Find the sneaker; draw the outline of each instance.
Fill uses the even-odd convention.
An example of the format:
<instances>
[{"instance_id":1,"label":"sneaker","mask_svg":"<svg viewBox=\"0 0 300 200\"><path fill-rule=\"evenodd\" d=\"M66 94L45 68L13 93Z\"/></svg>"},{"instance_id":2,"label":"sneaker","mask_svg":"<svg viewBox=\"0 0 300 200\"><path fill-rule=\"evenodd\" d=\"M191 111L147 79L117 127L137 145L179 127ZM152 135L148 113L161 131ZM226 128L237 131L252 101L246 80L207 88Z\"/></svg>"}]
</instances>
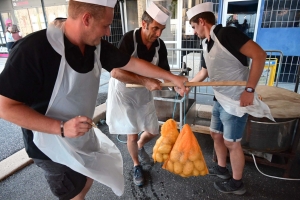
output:
<instances>
[{"instance_id":1,"label":"sneaker","mask_svg":"<svg viewBox=\"0 0 300 200\"><path fill-rule=\"evenodd\" d=\"M225 180L231 178L231 176L227 168L226 167L226 171L225 172L221 172L219 169L218 165L217 165L213 167L208 169L209 171L209 175L215 176L219 176L218 177Z\"/></svg>"},{"instance_id":2,"label":"sneaker","mask_svg":"<svg viewBox=\"0 0 300 200\"><path fill-rule=\"evenodd\" d=\"M135 185L140 186L142 186L144 184L143 171L143 170L141 165L136 165L138 166L134 166L134 170L133 181L134 181Z\"/></svg>"},{"instance_id":3,"label":"sneaker","mask_svg":"<svg viewBox=\"0 0 300 200\"><path fill-rule=\"evenodd\" d=\"M231 180L233 179L230 179L230 180L218 182L215 182L214 185L215 189L216 189L221 192L224 193L230 193L239 195L243 195L246 191L245 187L243 183L239 186L241 187L236 187L232 181Z\"/></svg>"},{"instance_id":4,"label":"sneaker","mask_svg":"<svg viewBox=\"0 0 300 200\"><path fill-rule=\"evenodd\" d=\"M150 167L153 163L151 160L151 159L147 153L146 152L143 146L142 148L138 150L138 157L140 162L144 165L150 165Z\"/></svg>"}]
</instances>

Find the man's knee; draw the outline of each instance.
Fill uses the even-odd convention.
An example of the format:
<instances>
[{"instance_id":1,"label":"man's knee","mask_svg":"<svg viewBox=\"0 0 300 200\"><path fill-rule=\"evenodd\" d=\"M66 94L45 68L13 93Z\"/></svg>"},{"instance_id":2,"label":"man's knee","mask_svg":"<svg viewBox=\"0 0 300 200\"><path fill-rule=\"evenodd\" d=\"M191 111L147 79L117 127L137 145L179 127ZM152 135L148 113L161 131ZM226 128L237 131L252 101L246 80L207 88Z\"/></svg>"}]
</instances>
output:
<instances>
[{"instance_id":1,"label":"man's knee","mask_svg":"<svg viewBox=\"0 0 300 200\"><path fill-rule=\"evenodd\" d=\"M211 134L212 139L216 142L223 142L224 141L223 136L223 134L212 132L210 132Z\"/></svg>"},{"instance_id":2,"label":"man's knee","mask_svg":"<svg viewBox=\"0 0 300 200\"><path fill-rule=\"evenodd\" d=\"M157 134L153 134L149 132L145 131L141 134L144 135L148 138L151 139L157 136Z\"/></svg>"},{"instance_id":3,"label":"man's knee","mask_svg":"<svg viewBox=\"0 0 300 200\"><path fill-rule=\"evenodd\" d=\"M84 199L87 193L91 187L93 183L93 179L92 179L88 177L87 178L85 186L79 194L70 200L80 200Z\"/></svg>"},{"instance_id":4,"label":"man's knee","mask_svg":"<svg viewBox=\"0 0 300 200\"><path fill-rule=\"evenodd\" d=\"M131 135L127 135L127 142L137 142L138 140L138 134L129 134Z\"/></svg>"},{"instance_id":5,"label":"man's knee","mask_svg":"<svg viewBox=\"0 0 300 200\"><path fill-rule=\"evenodd\" d=\"M241 143L239 142L233 142L225 140L224 141L225 146L230 150L228 151L235 150L241 150L242 148L241 147Z\"/></svg>"}]
</instances>

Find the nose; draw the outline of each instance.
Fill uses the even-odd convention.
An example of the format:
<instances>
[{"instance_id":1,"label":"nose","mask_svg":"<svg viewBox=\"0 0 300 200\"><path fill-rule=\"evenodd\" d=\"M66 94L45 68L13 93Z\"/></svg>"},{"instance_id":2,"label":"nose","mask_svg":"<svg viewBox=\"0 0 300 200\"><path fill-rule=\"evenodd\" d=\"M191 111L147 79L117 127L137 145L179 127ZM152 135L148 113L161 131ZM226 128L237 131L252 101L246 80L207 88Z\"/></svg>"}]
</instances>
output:
<instances>
[{"instance_id":1,"label":"nose","mask_svg":"<svg viewBox=\"0 0 300 200\"><path fill-rule=\"evenodd\" d=\"M157 30L156 32L156 36L159 37L161 36L162 32L162 30Z\"/></svg>"},{"instance_id":2,"label":"nose","mask_svg":"<svg viewBox=\"0 0 300 200\"><path fill-rule=\"evenodd\" d=\"M109 26L106 31L105 34L106 36L110 36L111 32L111 27Z\"/></svg>"}]
</instances>

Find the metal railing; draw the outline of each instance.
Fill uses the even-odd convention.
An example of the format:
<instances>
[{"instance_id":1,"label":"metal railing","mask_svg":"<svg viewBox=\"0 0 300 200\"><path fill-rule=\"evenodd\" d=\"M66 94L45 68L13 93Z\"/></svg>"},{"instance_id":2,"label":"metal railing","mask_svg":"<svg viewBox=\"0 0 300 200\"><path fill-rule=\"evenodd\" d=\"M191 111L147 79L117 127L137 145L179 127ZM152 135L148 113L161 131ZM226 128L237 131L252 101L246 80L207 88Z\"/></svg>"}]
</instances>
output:
<instances>
[{"instance_id":1,"label":"metal railing","mask_svg":"<svg viewBox=\"0 0 300 200\"><path fill-rule=\"evenodd\" d=\"M171 69L174 74L182 74L186 76L190 79L194 77L201 69L201 55L203 51L202 49L184 48L180 49L172 48L168 48L168 59ZM296 77L294 82L285 82L279 80L285 80L281 77L286 74L284 74L285 68L289 65L282 66L283 61L283 57L284 57L282 52L278 50L264 50L267 54L266 62L263 73L260 80L259 85L272 85L277 87L281 87L289 90L294 91L296 83ZM197 94L208 95L213 95L213 91L211 86L207 86L203 87L199 87L195 88ZM291 71L288 75L297 77L296 72L300 70L298 66L298 70L296 69L294 75ZM251 61L249 61L249 66L251 66ZM209 81L208 77L205 81Z\"/></svg>"}]
</instances>

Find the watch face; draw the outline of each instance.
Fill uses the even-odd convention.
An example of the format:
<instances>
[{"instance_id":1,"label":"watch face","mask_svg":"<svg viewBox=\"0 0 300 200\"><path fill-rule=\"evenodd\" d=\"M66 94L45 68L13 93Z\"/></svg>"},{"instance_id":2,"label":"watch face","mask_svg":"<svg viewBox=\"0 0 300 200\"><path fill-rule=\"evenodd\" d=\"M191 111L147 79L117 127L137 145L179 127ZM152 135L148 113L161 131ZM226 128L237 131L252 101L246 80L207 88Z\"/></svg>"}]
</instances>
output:
<instances>
[{"instance_id":1,"label":"watch face","mask_svg":"<svg viewBox=\"0 0 300 200\"><path fill-rule=\"evenodd\" d=\"M246 90L248 92L254 92L254 89L249 87L247 87Z\"/></svg>"}]
</instances>

